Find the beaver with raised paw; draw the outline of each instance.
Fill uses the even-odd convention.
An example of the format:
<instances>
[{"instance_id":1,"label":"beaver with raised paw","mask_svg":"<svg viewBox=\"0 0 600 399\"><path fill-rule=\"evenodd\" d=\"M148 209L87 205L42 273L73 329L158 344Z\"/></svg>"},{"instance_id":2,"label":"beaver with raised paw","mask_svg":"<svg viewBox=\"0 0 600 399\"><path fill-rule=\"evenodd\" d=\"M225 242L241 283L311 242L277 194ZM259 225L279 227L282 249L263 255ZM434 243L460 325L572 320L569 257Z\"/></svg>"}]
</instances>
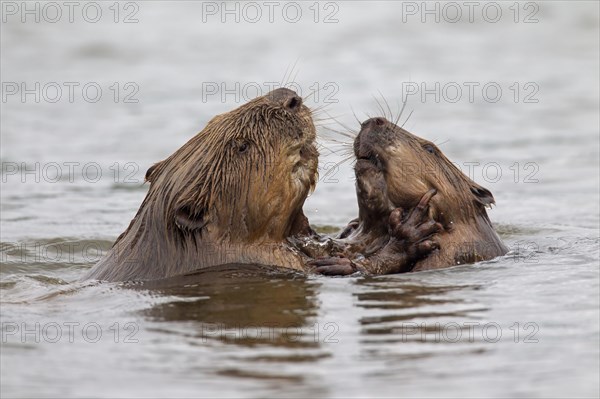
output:
<instances>
[{"instance_id":1,"label":"beaver with raised paw","mask_svg":"<svg viewBox=\"0 0 600 399\"><path fill-rule=\"evenodd\" d=\"M495 203L492 193L470 179L448 160L439 148L431 142L412 134L382 117L376 117L363 122L354 143L354 152L357 160L355 167L357 193L359 208L359 217L343 234L347 239L365 243L374 242L390 236L388 217L394 218L395 208L410 209L420 202L425 193L437 192L430 202L429 216L442 226L437 236L439 247L431 255L418 260L409 271L421 271L487 260L506 254L508 250L495 231L485 209Z\"/></svg>"}]
</instances>

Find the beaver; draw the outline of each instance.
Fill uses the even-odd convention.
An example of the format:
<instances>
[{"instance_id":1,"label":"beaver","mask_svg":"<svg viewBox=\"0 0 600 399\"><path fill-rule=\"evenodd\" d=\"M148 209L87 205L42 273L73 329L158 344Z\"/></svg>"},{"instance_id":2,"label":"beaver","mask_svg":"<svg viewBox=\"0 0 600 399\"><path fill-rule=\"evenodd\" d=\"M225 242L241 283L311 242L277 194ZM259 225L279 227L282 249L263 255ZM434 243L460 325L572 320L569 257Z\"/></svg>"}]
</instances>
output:
<instances>
[{"instance_id":1,"label":"beaver","mask_svg":"<svg viewBox=\"0 0 600 399\"><path fill-rule=\"evenodd\" d=\"M134 218L109 251L84 278L113 281L155 280L193 273L211 266L233 264L271 265L304 272L321 269L311 264L310 254L295 245L294 237L320 238L311 228L301 207L318 180L318 153L315 141L316 131L310 110L296 93L286 88L279 88L209 121L205 128L170 156L148 168L145 180L150 183L149 190ZM415 212L415 218L394 220L393 234L366 263L382 264L407 262L426 255L434 249L433 231L418 228L424 213ZM330 254L339 254L333 244Z\"/></svg>"},{"instance_id":2,"label":"beaver","mask_svg":"<svg viewBox=\"0 0 600 399\"><path fill-rule=\"evenodd\" d=\"M354 144L356 185L359 209L359 217L346 234L349 239L357 241L372 241L388 235L388 224L395 220L387 221L387 216L391 214L391 218L398 218L396 207L407 209L414 207L426 192L431 196L429 211L431 218L442 226L437 236L439 247L431 255L416 262L409 271L420 271L487 260L506 254L508 250L495 231L485 209L495 203L492 193L469 178L449 160L435 144L411 133L382 117L375 117L364 122Z\"/></svg>"}]
</instances>

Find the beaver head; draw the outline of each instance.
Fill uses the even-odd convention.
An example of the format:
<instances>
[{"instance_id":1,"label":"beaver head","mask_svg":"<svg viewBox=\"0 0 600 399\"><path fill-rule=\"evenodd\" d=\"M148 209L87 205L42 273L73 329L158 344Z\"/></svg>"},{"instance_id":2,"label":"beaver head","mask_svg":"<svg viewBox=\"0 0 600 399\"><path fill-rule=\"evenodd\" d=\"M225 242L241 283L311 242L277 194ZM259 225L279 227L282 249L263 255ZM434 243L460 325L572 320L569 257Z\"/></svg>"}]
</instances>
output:
<instances>
[{"instance_id":1,"label":"beaver head","mask_svg":"<svg viewBox=\"0 0 600 399\"><path fill-rule=\"evenodd\" d=\"M437 189L437 194L431 201L432 216L448 229L452 228L454 223L468 223L476 216L483 215L487 219L485 207L490 206L495 202L491 192L477 184L460 171L441 151L435 144L412 134L382 117L375 117L362 123L360 132L354 143L354 150L357 160L355 168L359 203L360 217L368 223L377 224L380 217L396 207L407 209L413 208L424 194L431 189Z\"/></svg>"},{"instance_id":2,"label":"beaver head","mask_svg":"<svg viewBox=\"0 0 600 399\"><path fill-rule=\"evenodd\" d=\"M288 260L288 252L280 248L288 236L310 232L307 220L302 211L303 203L317 182L318 152L315 143L316 134L310 111L294 91L280 88L210 120L204 129L166 159L152 166L146 173L146 180L150 182L150 188L136 215L125 232L121 234L111 249L85 277L113 281L158 279L191 273L214 265L232 263L248 263L281 265L302 270L301 260Z\"/></svg>"},{"instance_id":3,"label":"beaver head","mask_svg":"<svg viewBox=\"0 0 600 399\"><path fill-rule=\"evenodd\" d=\"M136 218L145 223L145 229L158 229L160 233L171 232L173 240L196 235L215 240L226 240L249 243L259 241L280 240L292 233L296 218L302 216L302 206L307 196L314 187L317 179L318 153L315 144L315 130L310 111L292 90L280 88L210 120L205 128L168 158L154 165L147 171L146 180L152 184Z\"/></svg>"}]
</instances>

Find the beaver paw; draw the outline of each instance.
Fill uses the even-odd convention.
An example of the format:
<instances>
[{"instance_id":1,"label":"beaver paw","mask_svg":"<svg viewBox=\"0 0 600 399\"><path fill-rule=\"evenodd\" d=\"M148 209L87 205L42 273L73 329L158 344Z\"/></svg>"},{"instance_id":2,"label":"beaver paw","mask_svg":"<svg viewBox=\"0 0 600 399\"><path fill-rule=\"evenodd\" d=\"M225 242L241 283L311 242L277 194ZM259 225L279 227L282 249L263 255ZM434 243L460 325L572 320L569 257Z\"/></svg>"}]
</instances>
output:
<instances>
[{"instance_id":1,"label":"beaver paw","mask_svg":"<svg viewBox=\"0 0 600 399\"><path fill-rule=\"evenodd\" d=\"M391 237L400 245L410 258L420 258L427 255L439 247L439 243L435 240L434 235L442 231L443 229L442 225L429 217L429 203L431 199L436 194L436 190L432 189L423 196L417 206L406 216L401 208L397 208L390 214L389 221L389 228Z\"/></svg>"},{"instance_id":2,"label":"beaver paw","mask_svg":"<svg viewBox=\"0 0 600 399\"><path fill-rule=\"evenodd\" d=\"M331 276L342 275L349 275L357 272L357 268L350 259L339 257L329 257L325 258L321 258L308 262L308 265L314 267L313 271L319 274Z\"/></svg>"},{"instance_id":3,"label":"beaver paw","mask_svg":"<svg viewBox=\"0 0 600 399\"><path fill-rule=\"evenodd\" d=\"M408 248L406 252L409 259L418 260L426 257L434 251L440 248L439 242L434 238L427 238Z\"/></svg>"},{"instance_id":4,"label":"beaver paw","mask_svg":"<svg viewBox=\"0 0 600 399\"><path fill-rule=\"evenodd\" d=\"M337 238L339 239L343 239L348 237L349 236L356 230L360 223L358 218L356 218L349 222L347 226L340 232Z\"/></svg>"}]
</instances>

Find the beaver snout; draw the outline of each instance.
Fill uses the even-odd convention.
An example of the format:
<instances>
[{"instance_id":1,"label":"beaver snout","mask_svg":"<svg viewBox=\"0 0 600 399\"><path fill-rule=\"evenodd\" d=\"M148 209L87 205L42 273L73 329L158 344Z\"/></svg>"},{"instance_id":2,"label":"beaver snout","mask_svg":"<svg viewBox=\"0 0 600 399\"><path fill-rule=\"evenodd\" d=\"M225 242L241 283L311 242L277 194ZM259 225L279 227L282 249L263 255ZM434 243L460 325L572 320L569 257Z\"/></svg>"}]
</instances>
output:
<instances>
[{"instance_id":1,"label":"beaver snout","mask_svg":"<svg viewBox=\"0 0 600 399\"><path fill-rule=\"evenodd\" d=\"M267 96L270 100L275 102L279 104L289 111L294 112L298 111L302 105L302 99L297 93L292 90L285 88L280 88L270 92Z\"/></svg>"},{"instance_id":2,"label":"beaver snout","mask_svg":"<svg viewBox=\"0 0 600 399\"><path fill-rule=\"evenodd\" d=\"M381 134L385 132L388 121L382 117L375 117L367 120L361 124L361 129L355 140L354 145L355 154L359 159L362 153L366 152L361 148L366 145L370 148L374 142L375 143L381 140Z\"/></svg>"},{"instance_id":3,"label":"beaver snout","mask_svg":"<svg viewBox=\"0 0 600 399\"><path fill-rule=\"evenodd\" d=\"M371 118L361 124L361 131L367 129L380 128L386 125L388 122L385 118L381 117L374 117L376 118Z\"/></svg>"},{"instance_id":4,"label":"beaver snout","mask_svg":"<svg viewBox=\"0 0 600 399\"><path fill-rule=\"evenodd\" d=\"M385 133L388 122L384 117L374 117L376 118L371 118L361 124L361 129L354 142L354 149L355 155L358 160L368 160L380 170L383 166L381 162L378 149L383 138L381 134Z\"/></svg>"}]
</instances>

